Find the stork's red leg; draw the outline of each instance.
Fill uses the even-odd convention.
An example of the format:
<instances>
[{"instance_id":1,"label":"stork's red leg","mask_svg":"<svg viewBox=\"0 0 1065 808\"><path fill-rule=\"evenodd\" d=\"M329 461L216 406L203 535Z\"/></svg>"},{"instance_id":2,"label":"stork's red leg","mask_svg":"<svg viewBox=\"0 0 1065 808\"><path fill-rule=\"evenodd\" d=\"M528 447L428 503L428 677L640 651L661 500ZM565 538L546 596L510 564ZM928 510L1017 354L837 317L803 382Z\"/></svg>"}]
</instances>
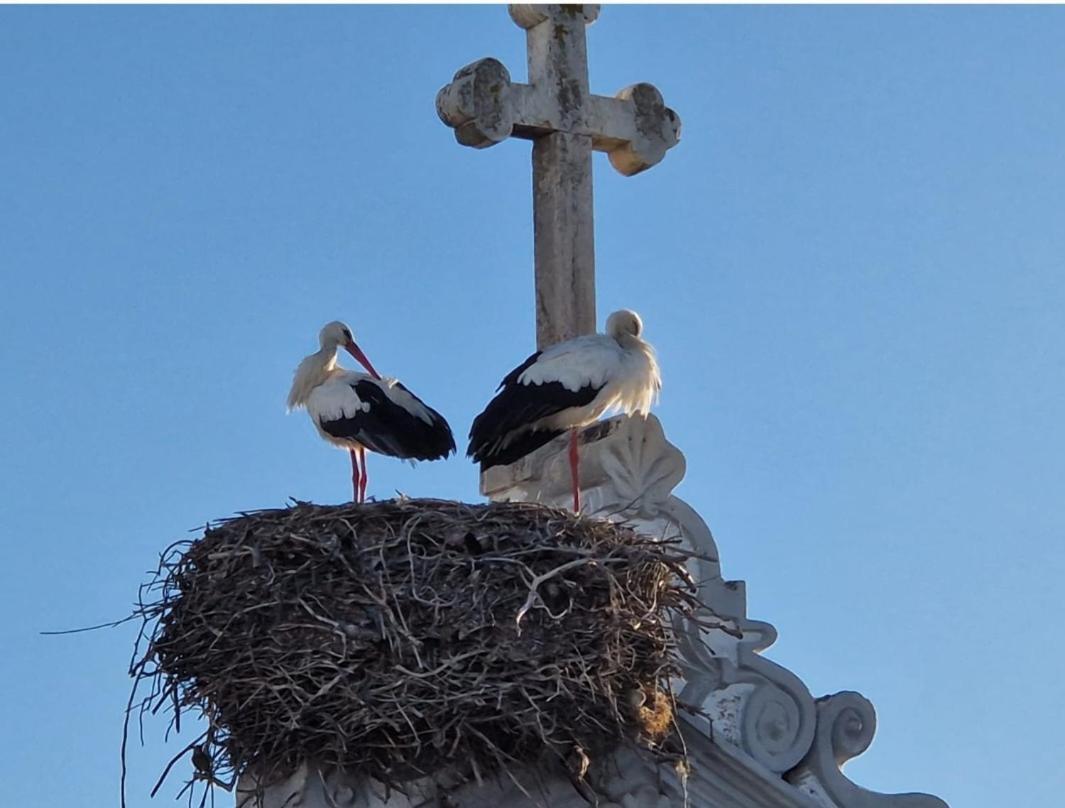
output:
<instances>
[{"instance_id":1,"label":"stork's red leg","mask_svg":"<svg viewBox=\"0 0 1065 808\"><path fill-rule=\"evenodd\" d=\"M578 428L572 428L570 432L570 438L569 459L571 470L573 501L573 512L580 514L581 504L579 480Z\"/></svg>"},{"instance_id":2,"label":"stork's red leg","mask_svg":"<svg viewBox=\"0 0 1065 808\"><path fill-rule=\"evenodd\" d=\"M362 474L358 494L358 499L359 503L365 503L365 493L368 480L368 467L366 459L366 455L364 447L360 446L358 450L360 460L362 469Z\"/></svg>"},{"instance_id":3,"label":"stork's red leg","mask_svg":"<svg viewBox=\"0 0 1065 808\"><path fill-rule=\"evenodd\" d=\"M351 458L352 468L353 502L359 503L359 491L362 484L363 476L359 464L357 454L355 449L350 449L349 452Z\"/></svg>"}]
</instances>

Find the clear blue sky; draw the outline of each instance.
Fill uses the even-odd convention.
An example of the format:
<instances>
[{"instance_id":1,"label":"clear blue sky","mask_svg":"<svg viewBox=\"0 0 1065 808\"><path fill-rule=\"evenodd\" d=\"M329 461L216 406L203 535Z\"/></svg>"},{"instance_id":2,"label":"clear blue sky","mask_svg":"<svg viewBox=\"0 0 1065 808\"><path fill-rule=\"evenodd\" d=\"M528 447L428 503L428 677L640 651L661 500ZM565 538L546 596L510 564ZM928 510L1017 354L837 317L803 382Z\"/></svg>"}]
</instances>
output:
<instances>
[{"instance_id":1,"label":"clear blue sky","mask_svg":"<svg viewBox=\"0 0 1065 808\"><path fill-rule=\"evenodd\" d=\"M684 119L683 142L656 169L624 179L596 157L596 201L600 315L625 304L642 312L666 379L659 417L689 463L680 491L714 528L727 577L748 581L750 616L776 624L781 640L768 654L799 674L816 695L856 688L877 705L881 727L871 749L847 768L859 783L882 790L930 790L960 808L1051 808L1065 788L1061 758L1065 497L1065 8L805 8L607 7L589 34L593 90L609 94L634 81L653 81ZM282 412L291 372L327 319L346 318L378 368L402 377L464 432L499 380L533 345L529 144L513 141L483 152L460 148L434 114L434 93L464 63L494 54L524 78L524 38L501 7L342 8L0 8L0 327L3 524L0 606L4 714L0 766L7 805L114 805L131 627L59 638L36 634L123 616L162 547L212 518L297 498L336 503L349 495L347 458L318 441L305 417ZM475 469L461 458L417 467L375 458L369 492L477 499ZM131 807L140 808L175 743L162 747L160 722L131 753Z\"/></svg>"}]
</instances>

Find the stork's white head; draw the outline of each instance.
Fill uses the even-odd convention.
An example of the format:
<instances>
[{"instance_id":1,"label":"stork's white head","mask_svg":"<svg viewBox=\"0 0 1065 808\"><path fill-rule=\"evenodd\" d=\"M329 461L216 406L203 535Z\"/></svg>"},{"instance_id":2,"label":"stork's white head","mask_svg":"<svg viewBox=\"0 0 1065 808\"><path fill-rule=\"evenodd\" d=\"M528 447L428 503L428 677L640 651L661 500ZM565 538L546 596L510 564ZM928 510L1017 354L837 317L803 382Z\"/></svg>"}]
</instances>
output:
<instances>
[{"instance_id":1,"label":"stork's white head","mask_svg":"<svg viewBox=\"0 0 1065 808\"><path fill-rule=\"evenodd\" d=\"M359 346L355 343L351 329L344 323L340 321L332 321L324 326L319 333L319 340L322 351L334 351L338 348L343 347L375 378L381 378Z\"/></svg>"},{"instance_id":2,"label":"stork's white head","mask_svg":"<svg viewBox=\"0 0 1065 808\"><path fill-rule=\"evenodd\" d=\"M332 321L324 326L320 331L319 336L319 340L321 348L326 349L344 347L350 342L354 342L352 331L346 324L340 321Z\"/></svg>"},{"instance_id":3,"label":"stork's white head","mask_svg":"<svg viewBox=\"0 0 1065 808\"><path fill-rule=\"evenodd\" d=\"M606 324L607 335L615 339L620 339L624 337L640 337L643 330L642 320L636 312L626 309L622 309L612 313L608 318Z\"/></svg>"}]
</instances>

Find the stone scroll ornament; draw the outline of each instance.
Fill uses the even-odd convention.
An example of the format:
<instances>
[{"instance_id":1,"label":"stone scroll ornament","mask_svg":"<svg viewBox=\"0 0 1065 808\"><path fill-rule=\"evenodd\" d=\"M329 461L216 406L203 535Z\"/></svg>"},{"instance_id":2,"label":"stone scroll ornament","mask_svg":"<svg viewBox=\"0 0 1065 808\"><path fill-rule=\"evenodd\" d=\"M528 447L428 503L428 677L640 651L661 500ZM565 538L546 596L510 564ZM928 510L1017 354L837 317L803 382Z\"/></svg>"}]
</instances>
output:
<instances>
[{"instance_id":1,"label":"stone scroll ornament","mask_svg":"<svg viewBox=\"0 0 1065 808\"><path fill-rule=\"evenodd\" d=\"M842 766L851 759L863 753L871 743L876 731L876 715L872 704L858 692L846 691L817 700L818 720L816 737L813 745L798 767L788 773L787 779L802 791L810 795L823 805L847 808L949 808L944 801L934 796L919 793L897 794L883 794L864 789L851 781L842 773Z\"/></svg>"}]
</instances>

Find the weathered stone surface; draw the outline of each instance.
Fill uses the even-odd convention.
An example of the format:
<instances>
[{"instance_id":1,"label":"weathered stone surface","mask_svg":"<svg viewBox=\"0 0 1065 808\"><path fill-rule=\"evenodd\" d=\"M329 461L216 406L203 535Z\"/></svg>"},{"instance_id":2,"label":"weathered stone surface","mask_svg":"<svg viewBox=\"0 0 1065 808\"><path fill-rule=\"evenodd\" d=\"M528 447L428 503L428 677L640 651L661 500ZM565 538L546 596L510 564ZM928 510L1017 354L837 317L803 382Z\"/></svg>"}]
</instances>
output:
<instances>
[{"instance_id":1,"label":"weathered stone surface","mask_svg":"<svg viewBox=\"0 0 1065 808\"><path fill-rule=\"evenodd\" d=\"M668 149L679 141L681 121L674 111L666 107L660 92L653 85L641 83L624 89L618 93L617 99L626 105L631 104L631 114L628 108L621 112L621 119L627 124L631 122L634 130L615 140L607 141L607 135L601 135L599 141L601 150L608 151L609 160L615 169L628 177L660 162ZM609 110L601 110L599 115L618 114L616 108Z\"/></svg>"},{"instance_id":2,"label":"weathered stone surface","mask_svg":"<svg viewBox=\"0 0 1065 808\"><path fill-rule=\"evenodd\" d=\"M634 175L658 163L679 140L680 121L651 84L637 84L624 89L614 98L592 95L589 88L585 29L599 14L599 5L518 5L509 6L512 19L527 32L528 84L514 83L505 67L495 59L483 59L461 69L437 95L437 111L442 120L454 129L457 142L477 148L489 147L511 136L533 140L534 212L537 295L537 341L539 348L595 330L593 201L591 151L607 152L610 162L621 174Z\"/></svg>"},{"instance_id":3,"label":"weathered stone surface","mask_svg":"<svg viewBox=\"0 0 1065 808\"><path fill-rule=\"evenodd\" d=\"M578 20L589 26L598 18L601 8L600 4L510 4L508 8L509 14L516 24L525 29L530 29L546 21L558 23L564 23L570 20Z\"/></svg>"},{"instance_id":4,"label":"weathered stone surface","mask_svg":"<svg viewBox=\"0 0 1065 808\"><path fill-rule=\"evenodd\" d=\"M542 347L596 331L593 202L592 176L590 169L591 139L581 135L557 133L534 140L533 151L536 313L538 326L538 346Z\"/></svg>"},{"instance_id":5,"label":"weathered stone surface","mask_svg":"<svg viewBox=\"0 0 1065 808\"><path fill-rule=\"evenodd\" d=\"M440 90L437 97L437 110L441 120L454 128L456 138L460 144L480 148L490 146L509 137L514 126L514 110L510 99L511 83L509 73L502 63L492 58L485 58L464 67L455 74L452 83Z\"/></svg>"}]
</instances>

